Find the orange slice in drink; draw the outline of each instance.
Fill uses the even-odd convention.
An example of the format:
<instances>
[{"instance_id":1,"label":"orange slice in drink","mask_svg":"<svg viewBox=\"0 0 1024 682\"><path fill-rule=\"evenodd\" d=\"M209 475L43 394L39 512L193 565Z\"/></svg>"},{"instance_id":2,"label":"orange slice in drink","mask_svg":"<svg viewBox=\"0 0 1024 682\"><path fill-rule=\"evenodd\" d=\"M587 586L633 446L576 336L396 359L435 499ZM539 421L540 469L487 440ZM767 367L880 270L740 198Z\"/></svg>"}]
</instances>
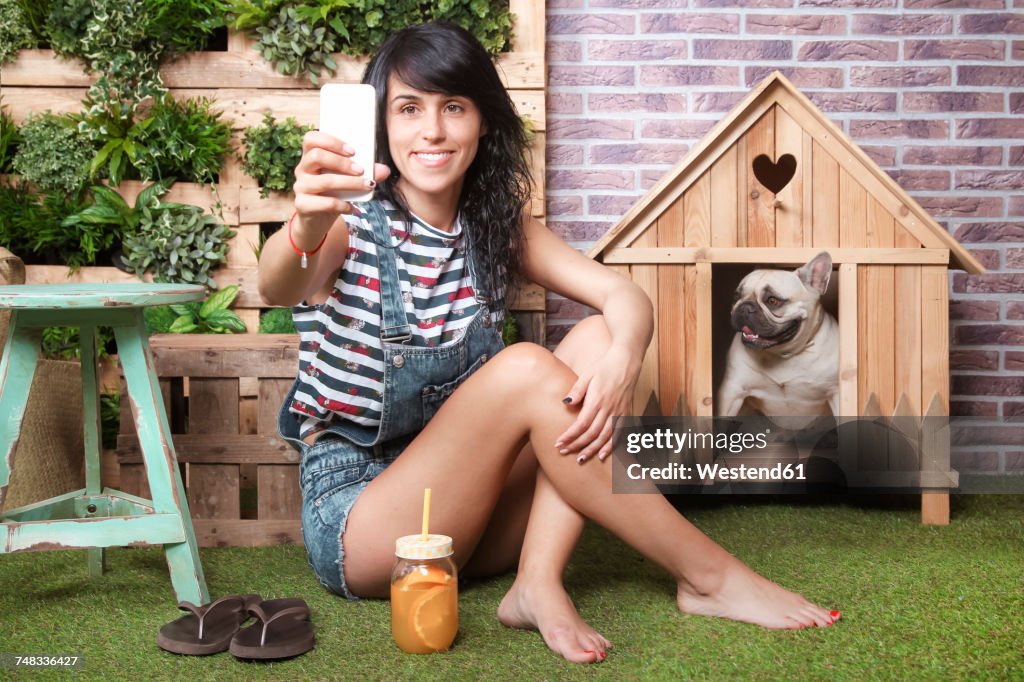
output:
<instances>
[{"instance_id":1,"label":"orange slice in drink","mask_svg":"<svg viewBox=\"0 0 1024 682\"><path fill-rule=\"evenodd\" d=\"M414 631L424 646L433 651L442 651L448 649L452 642L457 628L457 612L453 611L452 587L438 585L427 590L411 606L409 616Z\"/></svg>"},{"instance_id":2,"label":"orange slice in drink","mask_svg":"<svg viewBox=\"0 0 1024 682\"><path fill-rule=\"evenodd\" d=\"M399 589L403 591L418 590L427 589L431 587L448 585L452 580L451 576L442 568L435 566L420 566L401 578Z\"/></svg>"}]
</instances>

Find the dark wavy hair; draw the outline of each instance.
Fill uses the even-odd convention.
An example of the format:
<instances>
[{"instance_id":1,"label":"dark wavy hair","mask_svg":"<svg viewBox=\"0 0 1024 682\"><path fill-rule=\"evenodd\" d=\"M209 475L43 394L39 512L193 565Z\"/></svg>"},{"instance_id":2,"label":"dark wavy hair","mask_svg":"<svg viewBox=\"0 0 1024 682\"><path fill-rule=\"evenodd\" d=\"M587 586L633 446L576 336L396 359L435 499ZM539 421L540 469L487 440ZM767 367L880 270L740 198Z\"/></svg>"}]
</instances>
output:
<instances>
[{"instance_id":1,"label":"dark wavy hair","mask_svg":"<svg viewBox=\"0 0 1024 682\"><path fill-rule=\"evenodd\" d=\"M522 226L523 211L531 197L532 183L527 160L527 139L524 127L487 51L472 34L458 26L447 22L431 22L405 28L391 35L381 46L368 65L362 81L375 87L377 102L377 161L390 166L391 176L376 189L375 197L392 201L411 219L407 205L397 188L398 172L390 153L386 127L387 81L392 74L409 86L422 91L469 98L479 108L487 131L480 141L476 156L467 170L459 201L459 214L474 260L477 287L493 299L504 289L507 302L518 284L525 242Z\"/></svg>"}]
</instances>

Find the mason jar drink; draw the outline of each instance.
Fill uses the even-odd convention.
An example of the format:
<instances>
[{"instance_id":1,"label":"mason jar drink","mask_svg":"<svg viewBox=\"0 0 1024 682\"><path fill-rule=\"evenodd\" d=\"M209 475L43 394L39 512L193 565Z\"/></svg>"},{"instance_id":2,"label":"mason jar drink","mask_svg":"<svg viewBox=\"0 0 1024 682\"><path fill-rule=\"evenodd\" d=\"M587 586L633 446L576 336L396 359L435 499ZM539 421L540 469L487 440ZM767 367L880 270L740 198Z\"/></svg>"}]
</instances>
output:
<instances>
[{"instance_id":1,"label":"mason jar drink","mask_svg":"<svg viewBox=\"0 0 1024 682\"><path fill-rule=\"evenodd\" d=\"M448 536L432 534L425 536L419 534L401 537L396 540L396 559L391 578L391 608L393 637L399 648L408 653L431 653L448 650L455 638L458 627L457 570L453 558L452 539Z\"/></svg>"}]
</instances>

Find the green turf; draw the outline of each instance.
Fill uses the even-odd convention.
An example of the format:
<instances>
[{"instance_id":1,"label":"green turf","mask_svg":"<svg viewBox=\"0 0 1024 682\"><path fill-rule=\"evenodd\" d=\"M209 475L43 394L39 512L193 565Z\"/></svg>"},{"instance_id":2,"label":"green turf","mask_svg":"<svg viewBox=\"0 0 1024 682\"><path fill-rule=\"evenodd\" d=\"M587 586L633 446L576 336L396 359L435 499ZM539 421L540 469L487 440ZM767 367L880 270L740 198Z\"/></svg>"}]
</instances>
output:
<instances>
[{"instance_id":1,"label":"green turf","mask_svg":"<svg viewBox=\"0 0 1024 682\"><path fill-rule=\"evenodd\" d=\"M256 591L265 597L302 596L311 606L318 644L314 651L290 661L268 664L243 663L226 654L200 658L176 656L158 650L154 641L159 625L178 616L162 555L158 550L116 549L108 552L109 573L99 580L88 579L84 552L25 553L0 557L0 653L78 653L86 659L77 679L132 680L274 679L279 680L552 680L556 679L675 680L1024 680L1024 496L996 495L954 497L953 522L949 527L922 527L912 499L825 504L756 498L685 501L686 516L756 570L826 606L842 609L844 621L829 629L779 632L722 620L683 616L674 609L674 585L661 571L599 529L589 529L565 579L583 616L615 644L606 662L592 667L564 663L548 652L536 634L502 628L493 613L512 578L508 576L463 587L460 597L460 635L451 652L427 656L403 655L391 644L387 601L346 602L321 590L299 547L201 550L211 595ZM68 671L20 672L4 669L0 677L68 678Z\"/></svg>"}]
</instances>

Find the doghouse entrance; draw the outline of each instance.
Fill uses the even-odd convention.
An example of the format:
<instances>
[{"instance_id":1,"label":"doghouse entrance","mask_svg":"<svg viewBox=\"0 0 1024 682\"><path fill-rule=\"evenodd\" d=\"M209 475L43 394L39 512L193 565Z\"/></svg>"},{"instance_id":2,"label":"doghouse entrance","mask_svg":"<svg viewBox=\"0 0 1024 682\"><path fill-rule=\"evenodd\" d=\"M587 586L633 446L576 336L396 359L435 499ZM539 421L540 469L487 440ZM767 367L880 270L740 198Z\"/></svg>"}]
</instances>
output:
<instances>
[{"instance_id":1,"label":"doghouse entrance","mask_svg":"<svg viewBox=\"0 0 1024 682\"><path fill-rule=\"evenodd\" d=\"M726 370L728 351L737 332L733 329L730 320L734 297L741 280L754 270L764 268L793 271L796 267L783 265L713 264L712 269L711 332L712 384L712 393L714 400L714 414L718 416L719 404L719 390ZM839 283L838 268L834 266L828 287L821 301L826 312L839 320Z\"/></svg>"}]
</instances>

